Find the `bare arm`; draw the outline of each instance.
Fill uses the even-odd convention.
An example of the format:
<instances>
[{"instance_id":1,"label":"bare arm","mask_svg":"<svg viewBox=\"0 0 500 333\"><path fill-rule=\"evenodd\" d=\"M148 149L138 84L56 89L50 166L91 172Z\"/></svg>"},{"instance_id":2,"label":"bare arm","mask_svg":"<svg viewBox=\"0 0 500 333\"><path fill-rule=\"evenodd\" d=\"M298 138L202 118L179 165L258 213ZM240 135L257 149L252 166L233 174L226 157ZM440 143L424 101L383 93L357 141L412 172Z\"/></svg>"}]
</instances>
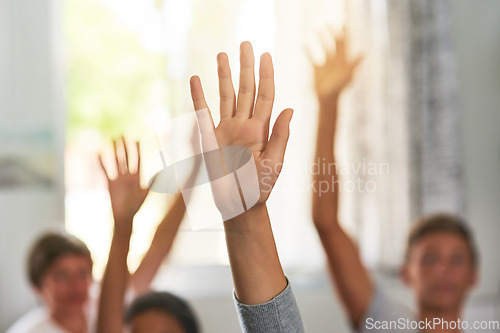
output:
<instances>
[{"instance_id":1,"label":"bare arm","mask_svg":"<svg viewBox=\"0 0 500 333\"><path fill-rule=\"evenodd\" d=\"M121 221L119 226L115 226L107 264L101 285L101 293L99 301L99 309L97 327L97 333L124 333L124 328L123 316L124 312L124 297L128 283L129 273L127 263L127 258L129 250L129 244L132 231L132 220L128 221Z\"/></svg>"},{"instance_id":2,"label":"bare arm","mask_svg":"<svg viewBox=\"0 0 500 333\"><path fill-rule=\"evenodd\" d=\"M226 240L236 296L240 302L250 305L267 302L280 293L286 288L287 282L280 263L266 205L255 206L245 213L231 220L225 222L225 228Z\"/></svg>"},{"instance_id":3,"label":"bare arm","mask_svg":"<svg viewBox=\"0 0 500 333\"><path fill-rule=\"evenodd\" d=\"M114 230L107 264L101 286L97 327L97 332L108 333L123 333L124 297L129 280L129 274L127 263L130 239L132 233L133 219L148 194L148 190L140 188L139 171L139 159L134 163L129 163L128 154L125 141L122 137L121 144L118 148L114 141L116 169L118 174L116 178L111 179L101 157L99 157L103 171L107 178L114 219Z\"/></svg>"},{"instance_id":4,"label":"bare arm","mask_svg":"<svg viewBox=\"0 0 500 333\"><path fill-rule=\"evenodd\" d=\"M220 108L221 120L216 128L210 118L204 127L214 131L219 147L235 145L248 148L254 157L260 186L258 202L243 213L224 222L224 228L236 295L240 302L251 305L263 303L272 299L284 290L287 284L279 259L265 203L279 174L278 167L283 161L289 134L289 125L292 115L292 110L288 109L281 112L274 125L270 139L269 137L269 125L274 97L274 75L271 57L268 53L262 55L259 70L260 78L257 96L255 101L256 89L254 75L254 58L251 43L245 42L240 45L240 86L237 99L233 88L227 55L222 53L217 56L221 104ZM200 110L208 107L204 98L200 80L197 76L191 78L191 92L195 109ZM265 165L277 171L267 177L269 186L263 186ZM202 131L202 144L205 139Z\"/></svg>"},{"instance_id":5,"label":"bare arm","mask_svg":"<svg viewBox=\"0 0 500 333\"><path fill-rule=\"evenodd\" d=\"M136 271L131 275L131 284L136 294L139 295L148 291L153 280L160 266L170 252L182 221L185 215L187 201L190 199L184 195L179 191L176 195L174 200L157 228L151 244L149 248ZM201 160L196 160L192 170L184 185L187 189L193 186L199 172L201 164ZM197 128L193 128L192 143L193 151L199 151L199 137L197 134Z\"/></svg>"},{"instance_id":6,"label":"bare arm","mask_svg":"<svg viewBox=\"0 0 500 333\"><path fill-rule=\"evenodd\" d=\"M148 250L137 269L131 276L131 284L136 294L139 295L146 292L150 289L150 285L156 274L162 262L170 252L180 225L186 211L186 207L182 196L179 192L175 198L173 203L157 228L151 244Z\"/></svg>"},{"instance_id":7,"label":"bare arm","mask_svg":"<svg viewBox=\"0 0 500 333\"><path fill-rule=\"evenodd\" d=\"M373 293L373 284L369 275L360 258L357 246L341 227L338 218L339 192L339 177L336 171L335 165L335 139L338 110L338 101L342 90L351 80L354 70L361 58L352 61L346 57L346 40L340 36L336 40L336 52L327 53L325 65L315 67L315 86L320 108L319 112L315 156L315 160L325 165L325 173L317 173L312 177L316 190L313 194L312 203L312 210L313 220L326 254L333 283L341 300L349 315L351 322L357 327L360 323L370 304ZM321 183L333 185L328 191L320 192Z\"/></svg>"}]
</instances>

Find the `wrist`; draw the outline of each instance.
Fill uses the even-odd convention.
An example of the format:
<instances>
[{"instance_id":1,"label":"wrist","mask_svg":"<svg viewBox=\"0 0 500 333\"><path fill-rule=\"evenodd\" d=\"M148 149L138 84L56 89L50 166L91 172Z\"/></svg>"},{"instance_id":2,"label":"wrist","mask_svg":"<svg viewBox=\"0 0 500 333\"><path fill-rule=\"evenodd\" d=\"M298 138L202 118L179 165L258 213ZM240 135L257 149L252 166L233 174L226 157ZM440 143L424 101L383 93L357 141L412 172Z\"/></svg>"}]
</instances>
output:
<instances>
[{"instance_id":1,"label":"wrist","mask_svg":"<svg viewBox=\"0 0 500 333\"><path fill-rule=\"evenodd\" d=\"M331 130L332 126L334 127L336 123L337 117L337 111L338 109L336 101L335 103L330 103L320 104L319 108L318 123L318 129L320 130L324 128L328 130Z\"/></svg>"},{"instance_id":2,"label":"wrist","mask_svg":"<svg viewBox=\"0 0 500 333\"><path fill-rule=\"evenodd\" d=\"M225 222L226 225L241 223L248 223L253 221L257 221L261 220L263 216L267 216L267 208L266 203L258 203L243 213L237 216L226 221Z\"/></svg>"},{"instance_id":3,"label":"wrist","mask_svg":"<svg viewBox=\"0 0 500 333\"><path fill-rule=\"evenodd\" d=\"M263 231L268 229L270 222L266 204L262 203L263 204L258 204L241 214L235 217L224 222L224 227L225 231L236 232L236 233L246 237L253 237Z\"/></svg>"},{"instance_id":4,"label":"wrist","mask_svg":"<svg viewBox=\"0 0 500 333\"><path fill-rule=\"evenodd\" d=\"M335 234L339 231L340 227L337 221L333 221L330 219L313 219L314 224L315 228L319 235L324 237L328 237L333 234Z\"/></svg>"},{"instance_id":5,"label":"wrist","mask_svg":"<svg viewBox=\"0 0 500 333\"><path fill-rule=\"evenodd\" d=\"M126 219L120 218L122 219L115 219L114 229L113 230L113 234L117 236L128 236L130 237L132 232L133 226L133 219Z\"/></svg>"},{"instance_id":6,"label":"wrist","mask_svg":"<svg viewBox=\"0 0 500 333\"><path fill-rule=\"evenodd\" d=\"M318 97L318 101L319 103L320 109L329 109L336 108L337 105L340 97L340 91L329 95L325 97Z\"/></svg>"}]
</instances>

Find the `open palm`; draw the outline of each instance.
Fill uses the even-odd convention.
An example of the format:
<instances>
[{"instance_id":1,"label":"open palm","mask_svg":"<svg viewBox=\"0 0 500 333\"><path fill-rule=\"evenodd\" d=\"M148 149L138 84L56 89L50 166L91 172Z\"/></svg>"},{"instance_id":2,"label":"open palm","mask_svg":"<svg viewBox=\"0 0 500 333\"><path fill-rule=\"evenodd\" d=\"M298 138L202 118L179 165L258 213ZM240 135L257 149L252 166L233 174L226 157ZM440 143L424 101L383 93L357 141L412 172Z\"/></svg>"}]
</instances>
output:
<instances>
[{"instance_id":1,"label":"open palm","mask_svg":"<svg viewBox=\"0 0 500 333\"><path fill-rule=\"evenodd\" d=\"M314 82L317 95L320 102L326 102L337 97L345 86L350 82L356 68L364 57L361 56L351 59L347 56L348 42L345 31L343 35L337 35L337 37L331 28L330 33L335 42L336 50L325 51L326 53L326 57L325 62L321 65L314 65Z\"/></svg>"},{"instance_id":2,"label":"open palm","mask_svg":"<svg viewBox=\"0 0 500 333\"><path fill-rule=\"evenodd\" d=\"M104 164L101 156L99 154L99 160L108 182L108 187L115 223L131 222L133 218L142 205L148 193L148 189L142 188L140 182L140 158L138 146L136 142L137 158L133 163L130 163L128 151L125 140L122 136L121 144L119 146L116 141L113 141L117 175L115 178L111 178Z\"/></svg>"},{"instance_id":3,"label":"open palm","mask_svg":"<svg viewBox=\"0 0 500 333\"><path fill-rule=\"evenodd\" d=\"M220 100L220 123L215 127L209 111L207 113L207 123L215 135L217 147L237 146L245 147L251 151L254 159L259 179L260 191L259 203L264 203L268 198L281 169L289 134L289 125L293 112L290 108L285 110L277 117L270 139L269 135L270 121L274 99L274 74L271 56L267 53L263 54L260 61L259 78L259 85L256 99L255 100L256 90L254 68L255 61L251 44L247 42L243 42L240 47L240 76L238 97L235 96L228 59L226 53L221 53L217 56ZM197 76L192 76L191 81L191 92L195 110L208 109L204 96L200 80ZM206 136L202 131L202 145L207 143Z\"/></svg>"}]
</instances>

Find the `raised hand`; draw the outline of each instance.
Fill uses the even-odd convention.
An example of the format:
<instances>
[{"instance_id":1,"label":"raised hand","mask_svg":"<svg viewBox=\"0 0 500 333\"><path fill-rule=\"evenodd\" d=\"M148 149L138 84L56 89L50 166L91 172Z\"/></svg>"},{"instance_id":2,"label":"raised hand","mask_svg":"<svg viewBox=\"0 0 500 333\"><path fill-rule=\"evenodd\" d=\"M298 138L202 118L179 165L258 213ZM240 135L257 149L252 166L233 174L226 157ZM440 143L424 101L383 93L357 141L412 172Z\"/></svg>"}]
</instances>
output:
<instances>
[{"instance_id":1,"label":"raised hand","mask_svg":"<svg viewBox=\"0 0 500 333\"><path fill-rule=\"evenodd\" d=\"M142 188L140 184L140 159L138 143L134 144L137 154L135 161L129 161L129 154L126 143L123 136L119 142L113 140L114 152L114 159L116 166L117 175L113 180L110 176L108 170L105 166L101 155L99 155L99 160L103 171L108 181L108 188L110 196L115 224L118 223L132 222L133 218L142 205L148 193L148 189Z\"/></svg>"},{"instance_id":2,"label":"raised hand","mask_svg":"<svg viewBox=\"0 0 500 333\"><path fill-rule=\"evenodd\" d=\"M197 116L205 162L211 180L212 192L217 205L225 222L224 227L236 298L242 303L252 305L268 302L285 289L287 284L279 259L265 202L268 198L281 170L289 134L289 125L293 111L290 109L282 110L275 123L269 139L270 120L274 99L274 73L271 57L267 52L260 57L259 86L256 90L254 67L254 59L252 47L249 42L243 42L240 46L240 70L239 91L237 97L234 90L227 55L221 52L217 57L220 100L220 123L215 127L204 96L200 80L196 75L191 78L191 93ZM251 162L244 165L253 167L251 174L256 176L258 183L254 205L226 219L220 203L230 210L235 202L230 200L235 196L226 194L234 189L234 185L228 186L234 170L232 163L238 160L238 154L225 153L229 146L242 147L241 151L248 154ZM211 177L211 172L215 164L219 176L221 168L223 177ZM239 183L246 180L247 173L242 177L238 174ZM245 186L238 186L243 193ZM265 319L258 316L258 320Z\"/></svg>"},{"instance_id":3,"label":"raised hand","mask_svg":"<svg viewBox=\"0 0 500 333\"><path fill-rule=\"evenodd\" d=\"M259 73L260 79L256 98L256 90L254 68L255 63L252 46L249 42L243 42L240 46L240 80L238 96L235 96L227 54L223 53L218 54L217 58L219 82L220 104L220 123L215 127L209 110L207 113L208 120L206 119L209 129L214 131L218 147L235 146L246 147L251 151L256 165L258 178L260 186L260 193L257 204L263 204L267 200L280 172L289 135L289 125L293 112L290 108L283 110L276 120L270 139L269 134L270 120L274 98L274 73L272 61L270 54L266 53L261 56ZM190 81L192 98L195 110L208 109L204 96L200 80L197 76L193 76ZM202 146L207 143L207 134L202 129Z\"/></svg>"},{"instance_id":4,"label":"raised hand","mask_svg":"<svg viewBox=\"0 0 500 333\"><path fill-rule=\"evenodd\" d=\"M321 65L314 64L314 83L317 96L320 104L331 104L335 102L341 92L350 82L357 67L364 57L360 56L350 59L347 54L348 50L348 40L345 28L343 34L336 34L331 27L329 33L335 42L336 50L325 50L325 62Z\"/></svg>"},{"instance_id":5,"label":"raised hand","mask_svg":"<svg viewBox=\"0 0 500 333\"><path fill-rule=\"evenodd\" d=\"M356 245L342 228L338 217L339 197L339 176L335 169L328 168L322 172L313 173L313 184L332 183L332 188L325 192L314 191L312 198L312 217L327 257L333 283L345 307L354 326L358 328L370 304L373 294L373 284L369 275L362 263ZM325 64L315 67L315 86L320 108L314 161L321 161L325 165L335 165L335 144L337 125L338 96L351 80L354 72L361 60L361 56L351 60L347 55L347 41L346 34L335 37L333 31L329 31L335 40L336 52L327 52Z\"/></svg>"}]
</instances>

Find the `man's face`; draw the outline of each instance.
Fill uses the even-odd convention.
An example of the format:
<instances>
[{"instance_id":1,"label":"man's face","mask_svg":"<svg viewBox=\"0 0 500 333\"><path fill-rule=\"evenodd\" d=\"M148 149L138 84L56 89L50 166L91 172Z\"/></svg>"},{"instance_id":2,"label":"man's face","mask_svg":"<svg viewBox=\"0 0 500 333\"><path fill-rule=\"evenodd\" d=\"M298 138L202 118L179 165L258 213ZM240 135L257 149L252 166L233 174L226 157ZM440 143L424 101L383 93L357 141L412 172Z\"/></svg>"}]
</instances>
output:
<instances>
[{"instance_id":1,"label":"man's face","mask_svg":"<svg viewBox=\"0 0 500 333\"><path fill-rule=\"evenodd\" d=\"M61 313L75 313L83 310L83 307L88 300L89 288L92 282L92 264L88 257L81 255L68 254L56 259L52 265L48 268L43 277L39 288L38 293L46 305L51 311Z\"/></svg>"},{"instance_id":2,"label":"man's face","mask_svg":"<svg viewBox=\"0 0 500 333\"><path fill-rule=\"evenodd\" d=\"M413 289L419 305L435 311L452 310L459 310L468 292L476 282L476 273L470 249L465 239L456 234L443 232L436 232L423 237L412 246L408 262L403 269L402 275L405 283Z\"/></svg>"},{"instance_id":3,"label":"man's face","mask_svg":"<svg viewBox=\"0 0 500 333\"><path fill-rule=\"evenodd\" d=\"M186 333L179 321L172 316L168 315L164 312L160 310L148 310L134 316L131 321L131 332L134 333Z\"/></svg>"}]
</instances>

